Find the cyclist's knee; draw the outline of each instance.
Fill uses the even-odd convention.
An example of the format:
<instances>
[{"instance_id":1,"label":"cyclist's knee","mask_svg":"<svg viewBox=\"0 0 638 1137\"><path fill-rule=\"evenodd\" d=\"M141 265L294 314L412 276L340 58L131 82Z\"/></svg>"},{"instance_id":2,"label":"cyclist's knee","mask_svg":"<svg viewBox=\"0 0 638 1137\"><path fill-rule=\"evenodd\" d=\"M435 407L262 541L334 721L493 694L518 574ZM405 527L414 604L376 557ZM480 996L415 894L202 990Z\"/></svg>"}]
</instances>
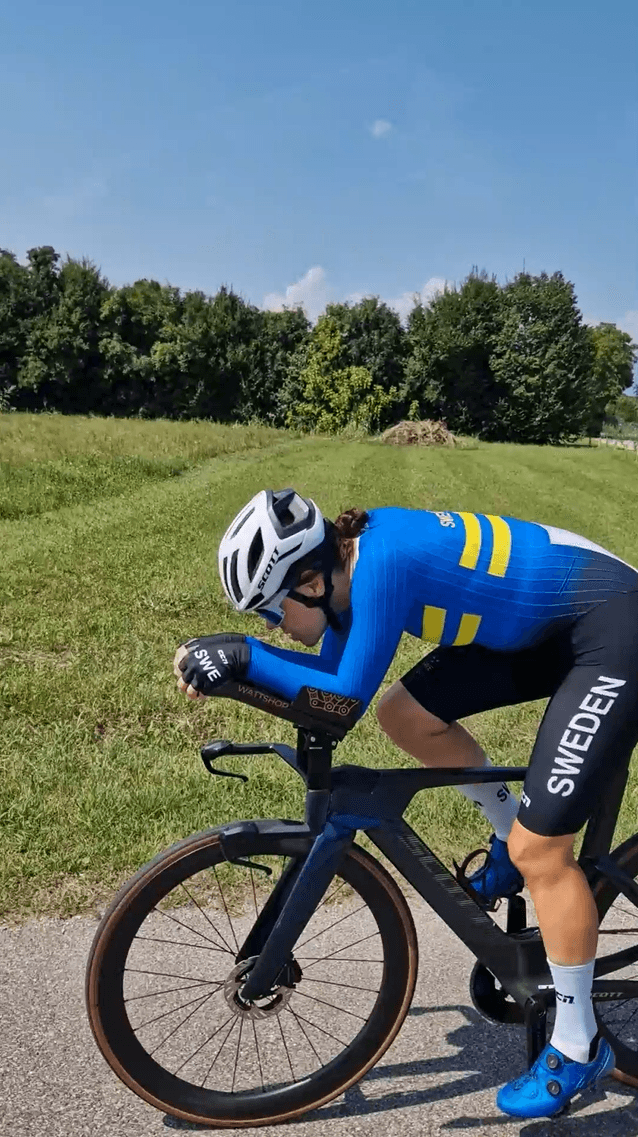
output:
<instances>
[{"instance_id":1,"label":"cyclist's knee","mask_svg":"<svg viewBox=\"0 0 638 1137\"><path fill-rule=\"evenodd\" d=\"M511 861L527 880L536 876L552 875L573 862L574 835L554 837L536 834L515 821L508 839L508 851Z\"/></svg>"},{"instance_id":2,"label":"cyclist's knee","mask_svg":"<svg viewBox=\"0 0 638 1137\"><path fill-rule=\"evenodd\" d=\"M382 729L392 740L401 745L400 739L409 735L422 738L444 733L450 726L431 714L420 705L398 680L383 694L377 706L377 719Z\"/></svg>"}]
</instances>

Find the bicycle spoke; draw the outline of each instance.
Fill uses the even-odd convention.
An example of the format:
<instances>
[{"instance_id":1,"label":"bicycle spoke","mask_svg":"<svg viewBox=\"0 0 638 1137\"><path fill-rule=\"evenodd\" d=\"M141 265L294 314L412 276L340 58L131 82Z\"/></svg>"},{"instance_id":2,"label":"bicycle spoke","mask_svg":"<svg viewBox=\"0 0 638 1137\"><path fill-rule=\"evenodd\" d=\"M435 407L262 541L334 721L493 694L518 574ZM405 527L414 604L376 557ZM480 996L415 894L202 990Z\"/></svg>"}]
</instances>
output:
<instances>
[{"instance_id":1,"label":"bicycle spoke","mask_svg":"<svg viewBox=\"0 0 638 1137\"><path fill-rule=\"evenodd\" d=\"M231 1020L235 1018L234 1014L231 1013L227 1020L210 1035L205 1040L190 1056L173 1071L174 1076L175 1075L211 1041Z\"/></svg>"},{"instance_id":2,"label":"bicycle spoke","mask_svg":"<svg viewBox=\"0 0 638 1137\"><path fill-rule=\"evenodd\" d=\"M343 880L341 882L332 893L328 894L321 902L318 906L316 910L317 912L331 901L334 900L335 896L345 887L347 881Z\"/></svg>"},{"instance_id":3,"label":"bicycle spoke","mask_svg":"<svg viewBox=\"0 0 638 1137\"><path fill-rule=\"evenodd\" d=\"M213 871L224 909L235 945L236 952L239 952L239 946L226 902L219 880L217 873L217 867L213 865Z\"/></svg>"},{"instance_id":4,"label":"bicycle spoke","mask_svg":"<svg viewBox=\"0 0 638 1137\"><path fill-rule=\"evenodd\" d=\"M298 949L300 949L320 936L324 934L353 916L357 914L363 909L367 907L365 904L361 904L358 908L335 921L325 929L321 930L298 945Z\"/></svg>"},{"instance_id":5,"label":"bicycle spoke","mask_svg":"<svg viewBox=\"0 0 638 1137\"><path fill-rule=\"evenodd\" d=\"M162 1041L154 1050L148 1052L151 1058L186 1022L190 1020L193 1016L212 996L213 992L203 998L198 1007L194 1008L194 1010L187 1015L185 1019L180 1022Z\"/></svg>"},{"instance_id":6,"label":"bicycle spoke","mask_svg":"<svg viewBox=\"0 0 638 1137\"><path fill-rule=\"evenodd\" d=\"M140 974L181 979L186 980L192 980L196 982L214 982L223 984L224 980L220 980L214 979L210 980L204 980L200 977L179 975L175 973L168 973L151 971L144 969L126 967L125 972Z\"/></svg>"},{"instance_id":7,"label":"bicycle spoke","mask_svg":"<svg viewBox=\"0 0 638 1137\"><path fill-rule=\"evenodd\" d=\"M139 941L170 944L183 948L187 947L193 949L220 952L222 949L212 946L207 948L205 945L184 943L183 941L175 941L167 939L150 936L143 936L137 935L134 940ZM223 954L228 954L225 950Z\"/></svg>"},{"instance_id":8,"label":"bicycle spoke","mask_svg":"<svg viewBox=\"0 0 638 1137\"><path fill-rule=\"evenodd\" d=\"M186 1008L196 1002L205 1000L217 992L213 991L212 992L201 994L194 999L190 1000L156 1016L150 1020L136 1024L132 1027L136 1032L168 1016ZM219 984L216 990L220 990L221 984Z\"/></svg>"},{"instance_id":9,"label":"bicycle spoke","mask_svg":"<svg viewBox=\"0 0 638 1137\"><path fill-rule=\"evenodd\" d=\"M309 966L314 966L318 963L331 958L342 951L348 950L374 937L379 935L378 931L365 936L351 944L341 948L336 949L332 952L322 957L305 957L297 956L298 960L303 958L313 960ZM354 959L355 960L340 960L336 962L383 962L378 960L367 961Z\"/></svg>"},{"instance_id":10,"label":"bicycle spoke","mask_svg":"<svg viewBox=\"0 0 638 1137\"><path fill-rule=\"evenodd\" d=\"M192 902L198 909L204 918L221 941L224 948L227 949L230 954L232 954L232 950L222 934L215 926L210 918L191 893L183 882L181 882L181 886L190 898Z\"/></svg>"},{"instance_id":11,"label":"bicycle spoke","mask_svg":"<svg viewBox=\"0 0 638 1137\"><path fill-rule=\"evenodd\" d=\"M231 1089L231 1093L234 1093L235 1082L241 1042L241 1039L243 1031L244 1019L240 1017L240 1023L237 1046L233 1075L233 1079Z\"/></svg>"},{"instance_id":12,"label":"bicycle spoke","mask_svg":"<svg viewBox=\"0 0 638 1137\"><path fill-rule=\"evenodd\" d=\"M284 1036L283 1029L280 1016L277 1016L277 1021L288 1060L290 1068L292 1080L296 1083L296 1079L294 1073L290 1056L286 1042Z\"/></svg>"},{"instance_id":13,"label":"bicycle spoke","mask_svg":"<svg viewBox=\"0 0 638 1137\"><path fill-rule=\"evenodd\" d=\"M315 1002L332 1008L342 1013L344 1013L357 1018L364 1022L366 1021L365 1017L350 1011L346 1008L331 1003L316 996L307 995L297 988L294 992L294 996L300 996Z\"/></svg>"},{"instance_id":14,"label":"bicycle spoke","mask_svg":"<svg viewBox=\"0 0 638 1137\"><path fill-rule=\"evenodd\" d=\"M287 1010L293 1015L298 1026L316 1057L320 1065L322 1061L307 1032L299 1020L299 1016L292 1010L288 1006Z\"/></svg>"},{"instance_id":15,"label":"bicycle spoke","mask_svg":"<svg viewBox=\"0 0 638 1137\"><path fill-rule=\"evenodd\" d=\"M204 1078L201 1083L201 1087L203 1088L213 1068L232 1032L237 1023L237 1019L235 1016L230 1028L220 1046Z\"/></svg>"},{"instance_id":16,"label":"bicycle spoke","mask_svg":"<svg viewBox=\"0 0 638 1137\"><path fill-rule=\"evenodd\" d=\"M354 984L350 984L329 980L319 980L311 977L309 978L304 974L304 982L334 985L346 988L352 990L356 990L371 993L378 995L378 990L361 986Z\"/></svg>"},{"instance_id":17,"label":"bicycle spoke","mask_svg":"<svg viewBox=\"0 0 638 1137\"><path fill-rule=\"evenodd\" d=\"M308 1024L339 1043L343 1046L346 1047L351 1044L339 1038L310 1020L306 1018L298 1012L295 1012L295 1015Z\"/></svg>"},{"instance_id":18,"label":"bicycle spoke","mask_svg":"<svg viewBox=\"0 0 638 1137\"><path fill-rule=\"evenodd\" d=\"M262 1091L265 1092L265 1087L264 1083L263 1072L257 1037L255 1021L251 1020L253 1031L255 1046L260 1074L260 1078L262 1086Z\"/></svg>"},{"instance_id":19,"label":"bicycle spoke","mask_svg":"<svg viewBox=\"0 0 638 1137\"><path fill-rule=\"evenodd\" d=\"M202 933L181 921L167 912L158 908L154 908L153 911L165 917L186 930L195 935L199 936L207 942L214 945L217 950L226 951L231 949L226 949L222 947L217 943ZM183 945L186 946L195 946L193 945Z\"/></svg>"},{"instance_id":20,"label":"bicycle spoke","mask_svg":"<svg viewBox=\"0 0 638 1137\"><path fill-rule=\"evenodd\" d=\"M198 983L191 983L187 985L160 990L132 996L125 997L124 1002L128 1003L169 993L186 990L192 990L199 986L210 985L212 981L207 981L203 980Z\"/></svg>"}]
</instances>

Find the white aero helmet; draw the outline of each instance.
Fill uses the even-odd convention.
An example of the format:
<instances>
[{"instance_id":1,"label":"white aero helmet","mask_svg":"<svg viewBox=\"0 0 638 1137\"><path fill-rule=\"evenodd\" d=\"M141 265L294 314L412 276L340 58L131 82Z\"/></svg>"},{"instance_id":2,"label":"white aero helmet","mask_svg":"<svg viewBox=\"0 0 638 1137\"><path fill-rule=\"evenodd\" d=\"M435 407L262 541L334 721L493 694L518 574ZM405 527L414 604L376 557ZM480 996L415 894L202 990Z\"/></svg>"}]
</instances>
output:
<instances>
[{"instance_id":1,"label":"white aero helmet","mask_svg":"<svg viewBox=\"0 0 638 1137\"><path fill-rule=\"evenodd\" d=\"M328 605L331 592L331 569L333 564L331 522L326 522L315 503L290 488L279 491L263 490L256 494L234 519L222 539L219 548L219 572L226 595L237 610L255 612L277 625L285 618L281 603L288 594L308 605L323 607L331 624L333 615ZM326 581L326 595L317 602L294 593L295 564L314 550L317 554L316 567L323 570Z\"/></svg>"}]
</instances>

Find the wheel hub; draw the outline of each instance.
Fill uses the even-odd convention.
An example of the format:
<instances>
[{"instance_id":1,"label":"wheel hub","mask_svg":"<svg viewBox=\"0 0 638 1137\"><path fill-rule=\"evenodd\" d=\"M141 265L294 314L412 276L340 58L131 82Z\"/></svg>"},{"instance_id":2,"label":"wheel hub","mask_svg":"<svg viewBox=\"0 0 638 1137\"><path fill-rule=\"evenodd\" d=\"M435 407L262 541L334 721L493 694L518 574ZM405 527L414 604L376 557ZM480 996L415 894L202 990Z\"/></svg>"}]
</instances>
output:
<instances>
[{"instance_id":1,"label":"wheel hub","mask_svg":"<svg viewBox=\"0 0 638 1137\"><path fill-rule=\"evenodd\" d=\"M233 1012L249 1019L256 1020L264 1019L278 1015L287 1007L294 990L294 986L281 985L275 986L264 996L255 1001L249 1002L244 1001L241 996L241 990L258 957L252 957L242 961L231 970L224 984L224 998Z\"/></svg>"}]
</instances>

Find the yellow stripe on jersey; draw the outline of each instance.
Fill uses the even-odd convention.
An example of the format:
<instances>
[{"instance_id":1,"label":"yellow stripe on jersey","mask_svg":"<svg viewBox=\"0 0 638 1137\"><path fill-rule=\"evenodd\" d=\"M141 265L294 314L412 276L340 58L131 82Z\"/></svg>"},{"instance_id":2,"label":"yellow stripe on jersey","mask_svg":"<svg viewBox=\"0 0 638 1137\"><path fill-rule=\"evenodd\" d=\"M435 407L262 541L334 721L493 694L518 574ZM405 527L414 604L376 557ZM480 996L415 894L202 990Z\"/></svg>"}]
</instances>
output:
<instances>
[{"instance_id":1,"label":"yellow stripe on jersey","mask_svg":"<svg viewBox=\"0 0 638 1137\"><path fill-rule=\"evenodd\" d=\"M452 646L460 646L467 645L473 642L477 633L482 618L481 616L468 613L464 613L461 618L457 634Z\"/></svg>"},{"instance_id":2,"label":"yellow stripe on jersey","mask_svg":"<svg viewBox=\"0 0 638 1137\"><path fill-rule=\"evenodd\" d=\"M478 518L475 514L462 512L459 515L463 521L465 529L465 544L462 555L459 562L460 566L470 569L475 569L479 558L481 543L481 530Z\"/></svg>"},{"instance_id":3,"label":"yellow stripe on jersey","mask_svg":"<svg viewBox=\"0 0 638 1137\"><path fill-rule=\"evenodd\" d=\"M447 610L431 606L425 606L423 611L422 634L421 638L431 643L439 643L442 638Z\"/></svg>"},{"instance_id":4,"label":"yellow stripe on jersey","mask_svg":"<svg viewBox=\"0 0 638 1137\"><path fill-rule=\"evenodd\" d=\"M511 553L511 531L509 526L503 518L496 516L486 515L492 527L493 535L493 547L491 559L487 572L492 575L504 577L506 573Z\"/></svg>"}]
</instances>

